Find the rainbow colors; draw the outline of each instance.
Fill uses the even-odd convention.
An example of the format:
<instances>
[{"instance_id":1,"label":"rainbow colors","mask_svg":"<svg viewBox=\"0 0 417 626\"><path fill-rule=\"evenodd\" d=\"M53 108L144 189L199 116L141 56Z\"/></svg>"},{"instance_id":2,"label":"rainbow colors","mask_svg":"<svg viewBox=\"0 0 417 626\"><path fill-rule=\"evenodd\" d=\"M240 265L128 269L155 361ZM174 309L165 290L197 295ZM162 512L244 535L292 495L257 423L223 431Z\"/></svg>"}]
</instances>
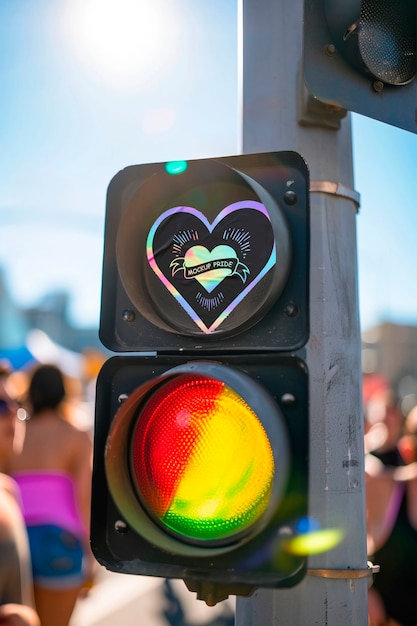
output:
<instances>
[{"instance_id":1,"label":"rainbow colors","mask_svg":"<svg viewBox=\"0 0 417 626\"><path fill-rule=\"evenodd\" d=\"M140 498L148 513L173 532L191 540L232 540L235 536L251 527L262 515L268 506L274 474L274 461L270 443L260 420L248 405L236 392L219 380L196 374L185 374L174 377L156 390L139 415L133 432L132 445L133 473Z\"/></svg>"},{"instance_id":2,"label":"rainbow colors","mask_svg":"<svg viewBox=\"0 0 417 626\"><path fill-rule=\"evenodd\" d=\"M249 208L264 214L270 222L270 218L266 208L262 203L251 200L244 200L233 203L222 210L211 224L205 215L193 207L181 206L172 207L160 215L153 224L147 236L146 246L147 258L150 266L165 287L177 301L203 333L208 334L216 331L230 314L262 279L276 263L276 245L275 241L269 258L262 270L259 274L246 284L240 293L226 308L208 328L191 305L168 279L158 265L154 252L153 246L155 234L164 220L179 213L190 214L198 218L211 234L225 216L237 211Z\"/></svg>"}]
</instances>

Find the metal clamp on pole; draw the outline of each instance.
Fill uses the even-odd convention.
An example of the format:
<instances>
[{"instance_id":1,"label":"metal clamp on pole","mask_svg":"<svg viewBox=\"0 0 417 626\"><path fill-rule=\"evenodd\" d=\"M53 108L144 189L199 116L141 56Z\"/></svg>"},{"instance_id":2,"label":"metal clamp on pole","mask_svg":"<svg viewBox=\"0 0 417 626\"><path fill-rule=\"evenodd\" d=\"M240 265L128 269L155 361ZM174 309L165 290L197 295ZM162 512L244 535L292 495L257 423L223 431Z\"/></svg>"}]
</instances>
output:
<instances>
[{"instance_id":1,"label":"metal clamp on pole","mask_svg":"<svg viewBox=\"0 0 417 626\"><path fill-rule=\"evenodd\" d=\"M356 207L356 211L358 212L360 205L360 194L356 191L346 186L341 183L329 181L319 180L310 180L310 193L324 193L343 197L351 200L355 203Z\"/></svg>"},{"instance_id":2,"label":"metal clamp on pole","mask_svg":"<svg viewBox=\"0 0 417 626\"><path fill-rule=\"evenodd\" d=\"M380 565L375 565L369 560L366 569L337 569L315 568L310 568L307 570L307 574L312 576L333 579L359 579L368 577L370 578L369 585L370 587L372 583L372 577L380 571Z\"/></svg>"}]
</instances>

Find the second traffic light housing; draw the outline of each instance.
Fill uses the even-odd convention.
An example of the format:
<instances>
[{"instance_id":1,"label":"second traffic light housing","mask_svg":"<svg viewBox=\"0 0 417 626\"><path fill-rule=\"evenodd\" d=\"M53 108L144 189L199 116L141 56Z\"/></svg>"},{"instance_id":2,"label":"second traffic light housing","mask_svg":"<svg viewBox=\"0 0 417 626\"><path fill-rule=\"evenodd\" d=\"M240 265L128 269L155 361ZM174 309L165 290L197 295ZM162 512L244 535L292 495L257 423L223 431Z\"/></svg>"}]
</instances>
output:
<instances>
[{"instance_id":1,"label":"second traffic light housing","mask_svg":"<svg viewBox=\"0 0 417 626\"><path fill-rule=\"evenodd\" d=\"M340 107L393 125L417 134L416 104L417 100L417 36L417 6L415 0L404 0L400 3L391 0L304 0L304 77L308 89L314 97L335 107Z\"/></svg>"}]
</instances>

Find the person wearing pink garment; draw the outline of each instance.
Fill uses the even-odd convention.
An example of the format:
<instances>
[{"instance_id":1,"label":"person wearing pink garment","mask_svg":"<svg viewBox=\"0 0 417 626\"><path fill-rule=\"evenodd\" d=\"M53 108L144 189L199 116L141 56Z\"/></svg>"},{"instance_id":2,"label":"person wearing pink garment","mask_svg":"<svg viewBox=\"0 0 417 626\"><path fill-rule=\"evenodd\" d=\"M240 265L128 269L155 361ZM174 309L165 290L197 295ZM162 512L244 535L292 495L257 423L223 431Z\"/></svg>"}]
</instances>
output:
<instances>
[{"instance_id":1,"label":"person wearing pink garment","mask_svg":"<svg viewBox=\"0 0 417 626\"><path fill-rule=\"evenodd\" d=\"M66 395L64 376L58 367L44 364L37 367L31 376L28 393L28 408L30 416L26 423L26 432L21 452L13 457L10 472L20 489L24 516L29 536L36 608L40 616L42 626L68 626L77 598L91 576L93 559L89 547L89 527L92 455L92 443L89 434L76 426L67 416L65 401Z\"/></svg>"}]
</instances>

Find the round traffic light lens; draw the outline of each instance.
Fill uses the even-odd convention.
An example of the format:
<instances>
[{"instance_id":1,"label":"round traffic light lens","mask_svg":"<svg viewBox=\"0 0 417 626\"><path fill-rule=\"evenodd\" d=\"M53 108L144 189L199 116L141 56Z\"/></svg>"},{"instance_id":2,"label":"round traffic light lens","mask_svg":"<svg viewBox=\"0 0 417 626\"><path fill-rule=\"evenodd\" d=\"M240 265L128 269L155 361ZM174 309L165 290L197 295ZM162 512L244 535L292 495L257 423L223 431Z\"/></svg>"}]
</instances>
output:
<instances>
[{"instance_id":1,"label":"round traffic light lens","mask_svg":"<svg viewBox=\"0 0 417 626\"><path fill-rule=\"evenodd\" d=\"M387 84L394 85L404 85L413 80L416 74L416 5L414 0L408 0L399 8L398 4L389 0L362 0L361 7L359 29L359 48L362 59L367 69L378 79Z\"/></svg>"},{"instance_id":2,"label":"round traffic light lens","mask_svg":"<svg viewBox=\"0 0 417 626\"><path fill-rule=\"evenodd\" d=\"M256 523L268 507L274 476L274 461L271 445L260 419L241 396L221 380L194 373L179 375L159 386L139 413L133 430L132 443L132 472L138 494L149 515L165 528L191 542L227 542L235 540Z\"/></svg>"}]
</instances>

